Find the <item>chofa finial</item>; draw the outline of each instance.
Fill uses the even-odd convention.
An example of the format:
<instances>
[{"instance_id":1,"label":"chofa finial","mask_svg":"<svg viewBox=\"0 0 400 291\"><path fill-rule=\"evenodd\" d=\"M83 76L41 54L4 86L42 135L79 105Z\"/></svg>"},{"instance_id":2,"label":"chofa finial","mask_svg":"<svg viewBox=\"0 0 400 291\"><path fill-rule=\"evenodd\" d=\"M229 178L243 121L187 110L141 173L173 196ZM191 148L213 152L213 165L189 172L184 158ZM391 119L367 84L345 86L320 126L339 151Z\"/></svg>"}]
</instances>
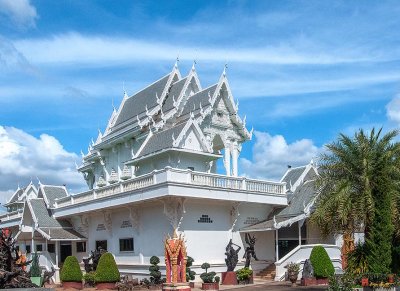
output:
<instances>
[{"instance_id":1,"label":"chofa finial","mask_svg":"<svg viewBox=\"0 0 400 291\"><path fill-rule=\"evenodd\" d=\"M223 73L224 78L226 75L226 70L228 67L227 61L224 66Z\"/></svg>"},{"instance_id":2,"label":"chofa finial","mask_svg":"<svg viewBox=\"0 0 400 291\"><path fill-rule=\"evenodd\" d=\"M176 58L176 61L174 67L176 70L178 68L179 58L179 53Z\"/></svg>"}]
</instances>

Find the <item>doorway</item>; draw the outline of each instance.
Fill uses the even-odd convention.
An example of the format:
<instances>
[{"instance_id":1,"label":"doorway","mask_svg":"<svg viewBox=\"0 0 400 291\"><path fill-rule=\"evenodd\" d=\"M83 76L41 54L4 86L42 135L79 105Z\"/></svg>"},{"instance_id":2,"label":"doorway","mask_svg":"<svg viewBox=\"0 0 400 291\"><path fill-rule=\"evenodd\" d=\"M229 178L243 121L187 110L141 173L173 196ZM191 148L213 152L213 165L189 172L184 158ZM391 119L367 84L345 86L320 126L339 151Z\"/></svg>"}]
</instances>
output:
<instances>
[{"instance_id":1,"label":"doorway","mask_svg":"<svg viewBox=\"0 0 400 291\"><path fill-rule=\"evenodd\" d=\"M72 246L70 242L68 243L61 243L60 248L60 262L63 263L67 257L72 255Z\"/></svg>"}]
</instances>

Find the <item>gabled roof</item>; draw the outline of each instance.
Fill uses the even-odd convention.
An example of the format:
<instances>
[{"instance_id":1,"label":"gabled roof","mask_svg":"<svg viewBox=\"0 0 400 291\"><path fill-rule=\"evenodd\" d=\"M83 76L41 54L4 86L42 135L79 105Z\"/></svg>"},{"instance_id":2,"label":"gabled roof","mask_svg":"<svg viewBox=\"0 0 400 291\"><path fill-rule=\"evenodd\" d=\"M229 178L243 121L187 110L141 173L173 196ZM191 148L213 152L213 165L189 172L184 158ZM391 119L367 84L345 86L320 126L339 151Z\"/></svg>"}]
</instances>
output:
<instances>
[{"instance_id":1,"label":"gabled roof","mask_svg":"<svg viewBox=\"0 0 400 291\"><path fill-rule=\"evenodd\" d=\"M219 84L214 84L209 87L204 89L205 90L200 91L193 95L189 98L184 106L182 111L179 116L184 116L195 110L201 109L200 108L200 103L203 109L207 106L211 105L209 101L210 97L212 97L213 96L218 85Z\"/></svg>"},{"instance_id":2,"label":"gabled roof","mask_svg":"<svg viewBox=\"0 0 400 291\"><path fill-rule=\"evenodd\" d=\"M19 197L23 194L26 188L18 188L14 193L6 204L3 205L6 206L12 203L17 202Z\"/></svg>"},{"instance_id":3,"label":"gabled roof","mask_svg":"<svg viewBox=\"0 0 400 291\"><path fill-rule=\"evenodd\" d=\"M166 99L162 108L163 112L167 112L173 109L174 107L174 100L177 101L180 96L183 92L182 91L188 79L188 77L186 77L182 79L177 81L178 82L173 83L171 88Z\"/></svg>"},{"instance_id":4,"label":"gabled roof","mask_svg":"<svg viewBox=\"0 0 400 291\"><path fill-rule=\"evenodd\" d=\"M81 234L73 229L55 228L46 228L40 227L39 230L47 239L52 240L84 240L87 238Z\"/></svg>"},{"instance_id":5,"label":"gabled roof","mask_svg":"<svg viewBox=\"0 0 400 291\"><path fill-rule=\"evenodd\" d=\"M116 121L114 127L130 119L134 118L141 113L145 111L146 105L148 109L154 108L157 104L157 97L161 98L164 90L172 73L169 73L149 86L140 91L127 99L125 101L122 105L121 111L119 113Z\"/></svg>"},{"instance_id":6,"label":"gabled roof","mask_svg":"<svg viewBox=\"0 0 400 291\"><path fill-rule=\"evenodd\" d=\"M306 166L300 166L302 167L290 168L288 169L281 180L281 182L286 182L287 186L290 187L290 186L295 184L306 169Z\"/></svg>"},{"instance_id":7,"label":"gabled roof","mask_svg":"<svg viewBox=\"0 0 400 291\"><path fill-rule=\"evenodd\" d=\"M55 203L55 200L58 199L63 198L68 196L68 194L67 189L63 186L43 185L41 183L38 198L42 195L45 201L49 208L53 208Z\"/></svg>"},{"instance_id":8,"label":"gabled roof","mask_svg":"<svg viewBox=\"0 0 400 291\"><path fill-rule=\"evenodd\" d=\"M36 225L37 223L38 227L56 228L61 228L65 227L68 228L72 228L72 226L68 221L64 220L57 220L52 217L50 211L46 206L44 199L40 198L35 198L37 199L31 199L27 201L28 206L32 214L33 219Z\"/></svg>"},{"instance_id":9,"label":"gabled roof","mask_svg":"<svg viewBox=\"0 0 400 291\"><path fill-rule=\"evenodd\" d=\"M34 184L33 185L32 180L27 187L22 188L18 188L11 197L8 202L4 204L4 206L8 206L14 203L23 203L26 199L26 197L30 190L32 190L35 194L36 197L38 191Z\"/></svg>"}]
</instances>

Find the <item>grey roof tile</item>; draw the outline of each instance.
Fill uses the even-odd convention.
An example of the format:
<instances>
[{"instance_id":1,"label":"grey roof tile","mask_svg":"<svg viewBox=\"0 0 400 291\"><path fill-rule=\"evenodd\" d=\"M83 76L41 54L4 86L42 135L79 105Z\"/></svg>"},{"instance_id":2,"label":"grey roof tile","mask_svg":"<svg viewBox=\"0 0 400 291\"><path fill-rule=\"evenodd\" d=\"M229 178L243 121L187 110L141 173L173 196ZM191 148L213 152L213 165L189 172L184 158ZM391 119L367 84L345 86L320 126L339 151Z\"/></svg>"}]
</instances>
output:
<instances>
[{"instance_id":1,"label":"grey roof tile","mask_svg":"<svg viewBox=\"0 0 400 291\"><path fill-rule=\"evenodd\" d=\"M15 202L18 202L18 199L23 193L26 189L26 187L24 188L20 188L22 189L17 190L11 198L10 201L3 205L8 205Z\"/></svg>"},{"instance_id":2,"label":"grey roof tile","mask_svg":"<svg viewBox=\"0 0 400 291\"><path fill-rule=\"evenodd\" d=\"M182 91L183 88L187 79L187 77L186 77L182 79L172 84L172 85L169 92L168 93L165 101L163 105L163 112L165 113L173 109L173 99L177 100Z\"/></svg>"},{"instance_id":3,"label":"grey roof tile","mask_svg":"<svg viewBox=\"0 0 400 291\"><path fill-rule=\"evenodd\" d=\"M45 202L42 198L39 198L35 199L30 199L28 203L30 203L32 207L33 213L37 220L39 227L72 227L72 226L68 221L62 220L57 220L52 217L50 211L46 206Z\"/></svg>"},{"instance_id":4,"label":"grey roof tile","mask_svg":"<svg viewBox=\"0 0 400 291\"><path fill-rule=\"evenodd\" d=\"M145 156L149 154L157 152L164 149L171 148L173 147L173 143L172 136L173 134L175 139L177 138L183 129L186 124L187 123L182 123L180 124L175 126L171 128L156 133L151 137L150 138L145 146L142 151L137 158Z\"/></svg>"},{"instance_id":5,"label":"grey roof tile","mask_svg":"<svg viewBox=\"0 0 400 291\"><path fill-rule=\"evenodd\" d=\"M44 191L43 195L45 195L50 205L48 206L50 207L54 207L55 200L61 198L67 197L68 195L65 188L64 187L47 185L45 186L43 186Z\"/></svg>"},{"instance_id":6,"label":"grey roof tile","mask_svg":"<svg viewBox=\"0 0 400 291\"><path fill-rule=\"evenodd\" d=\"M293 168L288 171L282 180L282 182L286 182L287 186L287 188L291 188L289 187L294 184L300 177L303 173L306 168L306 166L302 166L302 167Z\"/></svg>"},{"instance_id":7,"label":"grey roof tile","mask_svg":"<svg viewBox=\"0 0 400 291\"><path fill-rule=\"evenodd\" d=\"M208 95L213 96L218 85L219 84L215 84L198 92L190 97L187 101L180 115L180 116L184 116L188 114L192 111L193 111L193 108L198 109L200 108L200 103L204 109L207 105L210 105Z\"/></svg>"},{"instance_id":8,"label":"grey roof tile","mask_svg":"<svg viewBox=\"0 0 400 291\"><path fill-rule=\"evenodd\" d=\"M72 229L54 228L45 228L41 227L40 229L48 235L49 235L51 239L58 240L79 240L86 239L86 237L76 231Z\"/></svg>"},{"instance_id":9,"label":"grey roof tile","mask_svg":"<svg viewBox=\"0 0 400 291\"><path fill-rule=\"evenodd\" d=\"M159 99L160 98L168 82L171 73L170 73L137 93L126 100L116 121L114 126L116 126L132 118L134 118L141 113L145 111L145 107L147 106L149 110L153 108L157 105L156 98L156 93Z\"/></svg>"}]
</instances>

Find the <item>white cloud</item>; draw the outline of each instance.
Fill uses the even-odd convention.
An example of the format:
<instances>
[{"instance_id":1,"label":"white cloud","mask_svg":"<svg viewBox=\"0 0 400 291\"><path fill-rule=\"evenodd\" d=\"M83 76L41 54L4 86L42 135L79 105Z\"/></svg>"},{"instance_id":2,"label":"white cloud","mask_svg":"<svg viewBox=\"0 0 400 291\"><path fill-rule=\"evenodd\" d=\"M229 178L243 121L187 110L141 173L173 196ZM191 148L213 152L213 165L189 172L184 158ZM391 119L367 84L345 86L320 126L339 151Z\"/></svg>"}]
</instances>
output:
<instances>
[{"instance_id":1,"label":"white cloud","mask_svg":"<svg viewBox=\"0 0 400 291\"><path fill-rule=\"evenodd\" d=\"M295 166L301 166L309 163L311 159L315 159L320 151L318 147L314 145L312 140L306 139L302 139L289 144L282 135L278 135L272 136L266 132L254 131L256 141L253 147L253 154L252 161L241 157L240 161L241 171L244 175L255 178L258 178L278 180L282 177L286 170L288 165Z\"/></svg>"},{"instance_id":2,"label":"white cloud","mask_svg":"<svg viewBox=\"0 0 400 291\"><path fill-rule=\"evenodd\" d=\"M242 48L236 49L211 46L207 45L202 47L186 45L182 44L178 46L174 43L147 41L132 38L97 36L87 36L76 33L55 35L51 38L42 38L18 40L14 43L18 50L24 53L32 62L44 64L77 63L82 63L86 64L115 62L125 64L130 61L157 60L171 60L173 55L179 54L182 59L192 59L194 55L200 61L216 61L227 60L231 62L263 64L297 64L331 64L360 62L377 58L360 57L353 52L347 54L342 51L338 52L327 53L320 48L314 48L308 47L301 50L294 45L271 45L255 48Z\"/></svg>"},{"instance_id":3,"label":"white cloud","mask_svg":"<svg viewBox=\"0 0 400 291\"><path fill-rule=\"evenodd\" d=\"M400 95L396 95L386 106L386 114L389 120L393 121L397 123L400 123Z\"/></svg>"},{"instance_id":4,"label":"white cloud","mask_svg":"<svg viewBox=\"0 0 400 291\"><path fill-rule=\"evenodd\" d=\"M84 181L81 175L76 171L74 162L79 160L78 156L74 153L66 151L57 139L50 135L44 134L37 138L17 128L0 126L0 191L8 191L17 187L17 183L24 187L32 179L39 178L42 183L59 185L66 184L68 189L81 189L84 185Z\"/></svg>"},{"instance_id":5,"label":"white cloud","mask_svg":"<svg viewBox=\"0 0 400 291\"><path fill-rule=\"evenodd\" d=\"M0 14L3 14L7 16L17 25L21 27L31 27L35 26L35 21L38 17L36 9L30 2L30 0L0 0Z\"/></svg>"}]
</instances>

